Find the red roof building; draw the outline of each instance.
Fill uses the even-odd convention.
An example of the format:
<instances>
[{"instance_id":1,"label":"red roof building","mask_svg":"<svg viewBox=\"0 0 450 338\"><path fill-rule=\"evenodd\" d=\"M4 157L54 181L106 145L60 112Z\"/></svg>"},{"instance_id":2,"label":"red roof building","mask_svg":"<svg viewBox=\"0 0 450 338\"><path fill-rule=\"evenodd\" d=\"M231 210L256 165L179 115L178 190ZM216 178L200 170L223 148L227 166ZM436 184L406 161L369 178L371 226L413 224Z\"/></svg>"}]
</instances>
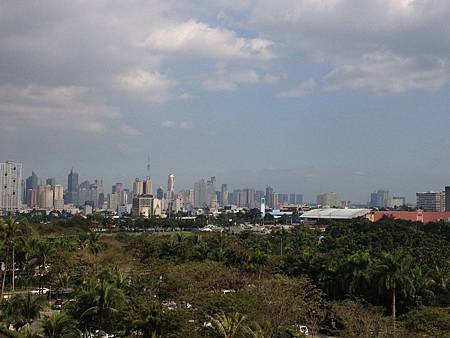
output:
<instances>
[{"instance_id":1,"label":"red roof building","mask_svg":"<svg viewBox=\"0 0 450 338\"><path fill-rule=\"evenodd\" d=\"M418 210L416 211L377 211L373 212L370 218L374 222L375 222L385 217L401 220L418 221L424 223L440 221L450 221L450 212L434 212L428 211Z\"/></svg>"}]
</instances>

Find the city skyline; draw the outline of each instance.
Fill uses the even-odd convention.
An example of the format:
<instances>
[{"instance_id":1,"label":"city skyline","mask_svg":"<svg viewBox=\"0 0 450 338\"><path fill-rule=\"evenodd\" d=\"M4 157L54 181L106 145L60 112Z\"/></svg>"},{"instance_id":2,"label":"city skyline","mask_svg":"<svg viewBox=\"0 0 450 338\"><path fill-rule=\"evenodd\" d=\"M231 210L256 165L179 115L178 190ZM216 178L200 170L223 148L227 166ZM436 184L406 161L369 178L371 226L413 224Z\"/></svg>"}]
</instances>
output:
<instances>
[{"instance_id":1,"label":"city skyline","mask_svg":"<svg viewBox=\"0 0 450 338\"><path fill-rule=\"evenodd\" d=\"M450 158L442 153L450 145L449 126L450 37L448 33L449 1L374 0L357 7L352 0L217 1L213 3L133 0L126 4L101 0L93 2L42 1L38 3L3 2L0 26L0 157L25 163L25 175L31 174L31 169L62 181L67 170L74 166L83 177L101 177L108 185L134 177L146 177L146 158L151 155L151 174L154 181L165 186L168 171L177 174L177 186L186 187L202 177L216 176L231 186L263 188L268 183L280 191L299 191L312 201L319 192L336 191L349 201L367 202L367 194L383 188L413 201L417 191L438 189L449 180Z\"/></svg>"}]
</instances>

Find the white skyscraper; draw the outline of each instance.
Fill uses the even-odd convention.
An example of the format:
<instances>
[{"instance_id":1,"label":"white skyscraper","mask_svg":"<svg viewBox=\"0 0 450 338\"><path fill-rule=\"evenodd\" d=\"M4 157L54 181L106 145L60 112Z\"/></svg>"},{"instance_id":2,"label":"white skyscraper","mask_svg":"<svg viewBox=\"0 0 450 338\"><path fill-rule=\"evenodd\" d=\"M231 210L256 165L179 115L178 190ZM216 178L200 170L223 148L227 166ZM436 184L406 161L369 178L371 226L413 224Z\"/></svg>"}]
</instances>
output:
<instances>
[{"instance_id":1,"label":"white skyscraper","mask_svg":"<svg viewBox=\"0 0 450 338\"><path fill-rule=\"evenodd\" d=\"M169 174L168 177L167 194L167 198L168 200L172 200L174 197L174 193L175 175L173 174Z\"/></svg>"},{"instance_id":2,"label":"white skyscraper","mask_svg":"<svg viewBox=\"0 0 450 338\"><path fill-rule=\"evenodd\" d=\"M0 162L0 211L7 211L5 212L16 211L21 209L22 203L22 186L22 163L12 161Z\"/></svg>"}]
</instances>

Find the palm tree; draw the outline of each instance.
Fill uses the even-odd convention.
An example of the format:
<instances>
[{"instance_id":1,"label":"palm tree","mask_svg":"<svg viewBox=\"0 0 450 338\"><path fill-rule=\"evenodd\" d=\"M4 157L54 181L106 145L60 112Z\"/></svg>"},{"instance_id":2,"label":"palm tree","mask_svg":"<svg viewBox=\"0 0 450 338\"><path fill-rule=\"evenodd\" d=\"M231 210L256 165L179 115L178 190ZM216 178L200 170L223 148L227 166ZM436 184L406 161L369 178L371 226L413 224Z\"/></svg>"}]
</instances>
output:
<instances>
[{"instance_id":1,"label":"palm tree","mask_svg":"<svg viewBox=\"0 0 450 338\"><path fill-rule=\"evenodd\" d=\"M39 317L40 312L43 308L44 304L44 300L39 297L31 295L29 292L25 297L23 294L17 294L9 301L7 306L5 312L6 317L13 323L16 328L20 328L26 324L30 324L35 319Z\"/></svg>"},{"instance_id":2,"label":"palm tree","mask_svg":"<svg viewBox=\"0 0 450 338\"><path fill-rule=\"evenodd\" d=\"M43 336L46 338L74 338L82 336L80 332L77 328L77 322L65 313L63 311L48 318L42 322L42 326Z\"/></svg>"},{"instance_id":3,"label":"palm tree","mask_svg":"<svg viewBox=\"0 0 450 338\"><path fill-rule=\"evenodd\" d=\"M16 219L12 217L8 217L6 220L0 223L1 227L1 236L5 244L6 248L6 256L8 257L11 252L12 264L12 291L16 290L15 289L15 247L18 242L23 241L25 237L28 233L28 226L24 222L20 222ZM6 278L7 264L5 264L5 272L3 276L2 287L2 292L1 296L3 300L3 294L5 279Z\"/></svg>"},{"instance_id":4,"label":"palm tree","mask_svg":"<svg viewBox=\"0 0 450 338\"><path fill-rule=\"evenodd\" d=\"M370 280L370 267L372 263L369 252L367 251L359 251L348 257L346 264L344 265L345 273L345 279L347 283L349 292L355 294L360 290L367 286Z\"/></svg>"},{"instance_id":5,"label":"palm tree","mask_svg":"<svg viewBox=\"0 0 450 338\"><path fill-rule=\"evenodd\" d=\"M218 313L209 318L213 328L218 338L233 338L238 337L238 334L246 332L248 330L248 326L246 325L247 317L239 313L229 314L222 313Z\"/></svg>"},{"instance_id":6,"label":"palm tree","mask_svg":"<svg viewBox=\"0 0 450 338\"><path fill-rule=\"evenodd\" d=\"M378 266L379 278L379 286L380 290L386 290L391 292L391 308L394 338L396 334L396 295L399 290L404 297L413 293L414 287L410 272L412 263L412 257L405 251L399 249L392 252L384 252L382 255L380 265Z\"/></svg>"},{"instance_id":7,"label":"palm tree","mask_svg":"<svg viewBox=\"0 0 450 338\"><path fill-rule=\"evenodd\" d=\"M80 319L96 323L97 328L103 329L107 321L113 318L113 316L118 314L120 310L126 303L126 297L121 289L117 288L115 284L109 283L104 280L96 286L94 290L90 289L86 290L88 297L80 297L80 299L85 299L90 303L80 307L87 309L81 313Z\"/></svg>"}]
</instances>

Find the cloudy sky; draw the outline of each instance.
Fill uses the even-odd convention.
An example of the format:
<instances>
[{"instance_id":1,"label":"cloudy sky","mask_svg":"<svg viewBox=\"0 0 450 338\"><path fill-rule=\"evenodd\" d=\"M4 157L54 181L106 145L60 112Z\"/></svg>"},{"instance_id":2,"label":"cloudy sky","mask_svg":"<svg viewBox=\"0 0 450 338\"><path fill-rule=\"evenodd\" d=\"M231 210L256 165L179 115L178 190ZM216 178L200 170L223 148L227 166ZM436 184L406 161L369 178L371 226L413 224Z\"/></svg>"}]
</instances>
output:
<instances>
[{"instance_id":1,"label":"cloudy sky","mask_svg":"<svg viewBox=\"0 0 450 338\"><path fill-rule=\"evenodd\" d=\"M15 159L23 162L25 176L34 169L40 177L55 177L62 182L72 165L84 179L103 178L107 185L117 181L129 182L146 174L147 155L151 156L152 176L157 184L165 184L168 171L177 174L177 188L190 187L195 179L213 175L233 188L247 186L263 189L269 183L278 192L299 192L312 201L317 193L339 191L346 200L365 202L373 189L384 188L413 200L415 191L442 189L445 184L450 184L450 85L450 2L446 0L252 0L178 1L128 0L12 1L0 0L0 160Z\"/></svg>"}]
</instances>

